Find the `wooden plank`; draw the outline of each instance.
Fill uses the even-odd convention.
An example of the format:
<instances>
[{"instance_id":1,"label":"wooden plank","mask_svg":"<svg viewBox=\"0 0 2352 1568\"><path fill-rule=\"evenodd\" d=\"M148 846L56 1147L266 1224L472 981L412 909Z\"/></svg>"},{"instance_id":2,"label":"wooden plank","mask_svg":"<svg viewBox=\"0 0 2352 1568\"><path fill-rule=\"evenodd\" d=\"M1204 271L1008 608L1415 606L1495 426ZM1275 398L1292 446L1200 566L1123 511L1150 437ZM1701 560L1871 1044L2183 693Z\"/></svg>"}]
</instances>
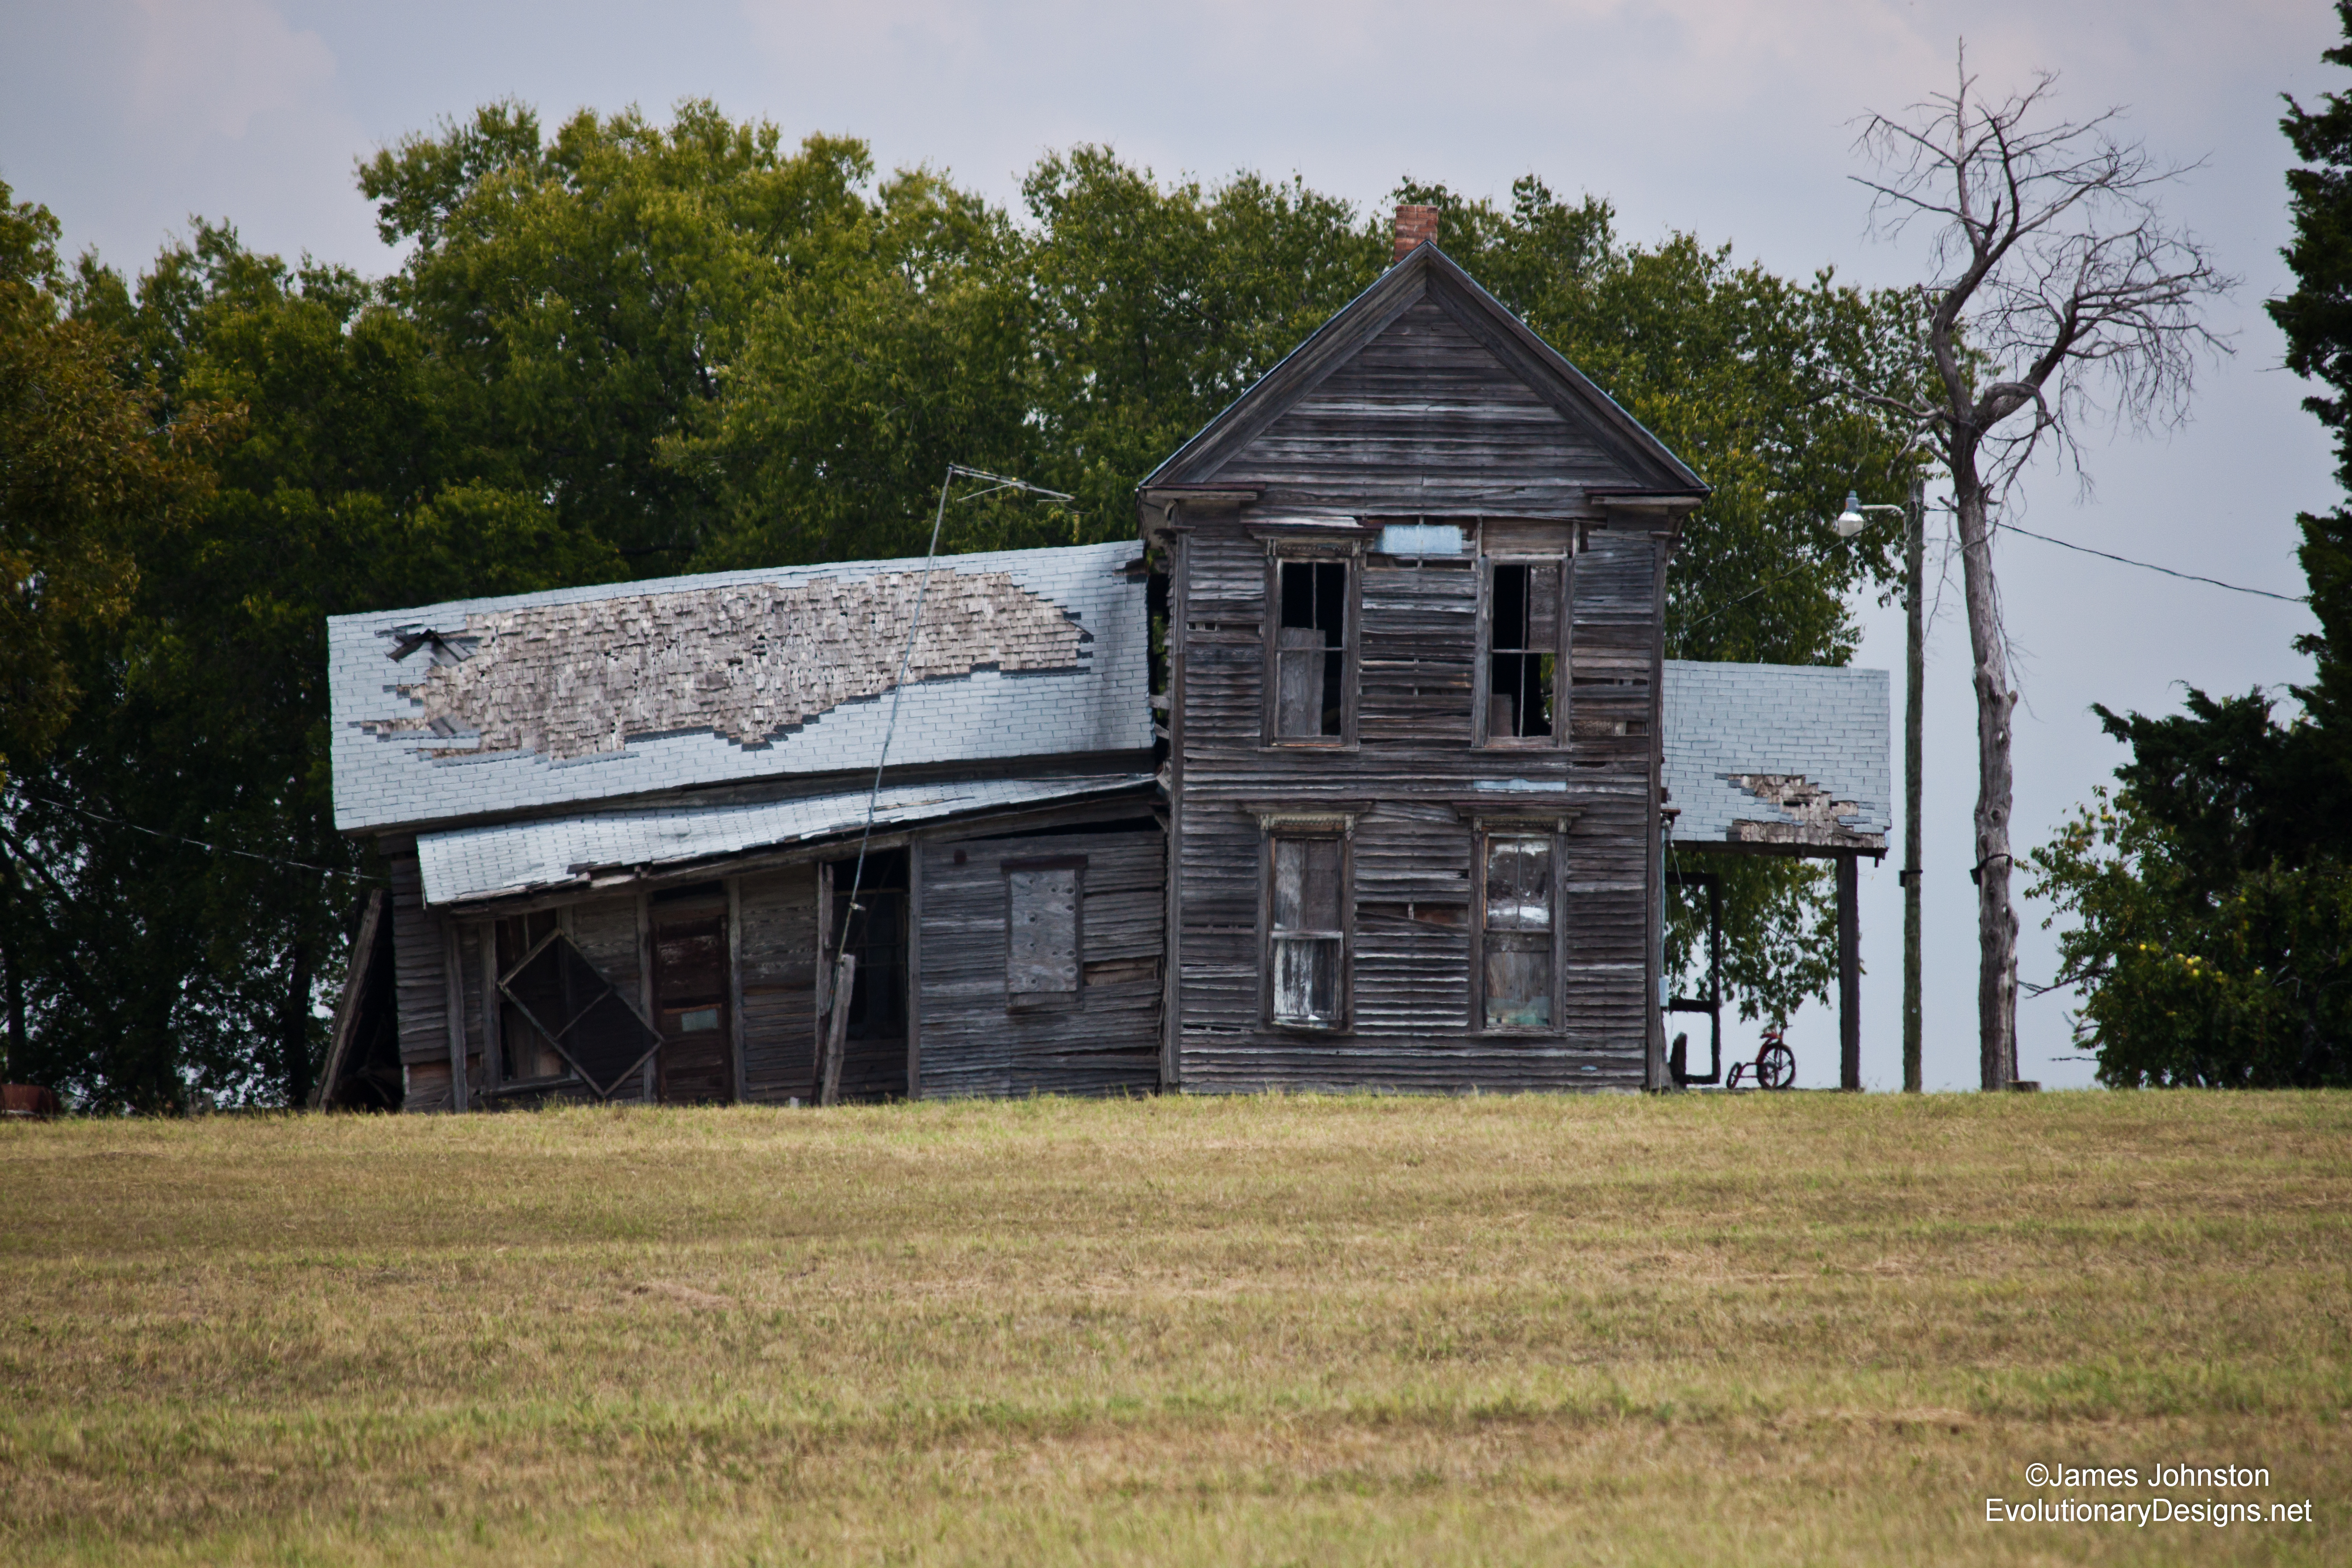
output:
<instances>
[{"instance_id":1,"label":"wooden plank","mask_svg":"<svg viewBox=\"0 0 2352 1568\"><path fill-rule=\"evenodd\" d=\"M639 1015L651 1026L657 1018L655 998L653 937L649 890L639 889L635 896L637 971L637 995ZM639 1071L639 1101L651 1104L656 1098L656 1060L650 1056Z\"/></svg>"},{"instance_id":2,"label":"wooden plank","mask_svg":"<svg viewBox=\"0 0 2352 1568\"><path fill-rule=\"evenodd\" d=\"M726 878L730 1040L733 1099L740 1104L748 1100L745 1044L746 1026L742 963L743 910L740 877Z\"/></svg>"},{"instance_id":3,"label":"wooden plank","mask_svg":"<svg viewBox=\"0 0 2352 1568\"><path fill-rule=\"evenodd\" d=\"M307 1103L310 1109L320 1109L345 1065L358 1022L362 997L375 962L378 933L387 917L387 890L377 889L368 891L347 970L346 981L331 1023L330 1052Z\"/></svg>"},{"instance_id":4,"label":"wooden plank","mask_svg":"<svg viewBox=\"0 0 2352 1568\"><path fill-rule=\"evenodd\" d=\"M446 1023L451 1085L450 1110L465 1113L470 1107L463 987L463 969L456 925L443 918L435 920L442 941Z\"/></svg>"},{"instance_id":5,"label":"wooden plank","mask_svg":"<svg viewBox=\"0 0 2352 1568\"><path fill-rule=\"evenodd\" d=\"M922 899L923 883L920 845L909 846L906 944L906 1094L910 1100L921 1100L921 1034L922 1025L921 984L923 943Z\"/></svg>"}]
</instances>

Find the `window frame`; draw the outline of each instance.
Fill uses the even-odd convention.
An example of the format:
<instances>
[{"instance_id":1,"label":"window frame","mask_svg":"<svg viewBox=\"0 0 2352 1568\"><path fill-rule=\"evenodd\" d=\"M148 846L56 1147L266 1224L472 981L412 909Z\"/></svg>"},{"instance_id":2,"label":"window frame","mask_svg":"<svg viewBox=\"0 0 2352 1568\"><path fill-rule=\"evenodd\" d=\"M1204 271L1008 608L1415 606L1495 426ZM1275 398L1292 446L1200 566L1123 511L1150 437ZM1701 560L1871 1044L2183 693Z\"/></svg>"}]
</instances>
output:
<instances>
[{"instance_id":1,"label":"window frame","mask_svg":"<svg viewBox=\"0 0 2352 1568\"><path fill-rule=\"evenodd\" d=\"M1571 725L1569 709L1572 689L1570 666L1575 553L1568 552L1509 551L1480 554L1478 561L1477 607L1473 687L1473 747L1484 750L1548 751L1564 749L1570 742ZM1559 573L1552 684L1552 733L1547 736L1497 736L1490 733L1494 643L1494 571L1498 566L1556 566Z\"/></svg>"},{"instance_id":2,"label":"window frame","mask_svg":"<svg viewBox=\"0 0 2352 1568\"><path fill-rule=\"evenodd\" d=\"M1004 893L1004 1005L1006 1013L1023 1015L1074 1010L1082 1006L1086 989L1085 930L1086 877L1087 857L1081 855L1007 858L998 865ZM1073 872L1072 950L1074 985L1067 991L1042 992L1015 992L1012 984L1013 911L1012 878L1016 874L1066 870Z\"/></svg>"},{"instance_id":3,"label":"window frame","mask_svg":"<svg viewBox=\"0 0 2352 1568\"><path fill-rule=\"evenodd\" d=\"M1352 815L1339 816L1262 816L1260 838L1258 971L1260 994L1259 1020L1264 1028L1315 1036L1334 1036L1352 1030L1353 962L1356 946ZM1335 842L1339 847L1339 953L1334 1016L1328 1023L1276 1018L1275 981L1276 845L1283 841Z\"/></svg>"},{"instance_id":4,"label":"window frame","mask_svg":"<svg viewBox=\"0 0 2352 1568\"><path fill-rule=\"evenodd\" d=\"M1565 943L1564 896L1569 820L1556 817L1528 818L1493 817L1475 820L1472 838L1472 932L1469 994L1469 1031L1478 1036L1550 1038L1563 1035ZM1488 1024L1486 1017L1486 968L1488 929L1487 881L1492 841L1498 839L1546 839L1549 847L1550 1022L1541 1026Z\"/></svg>"},{"instance_id":5,"label":"window frame","mask_svg":"<svg viewBox=\"0 0 2352 1568\"><path fill-rule=\"evenodd\" d=\"M1264 623L1261 746L1271 749L1354 750L1359 746L1360 676L1361 651L1363 563L1360 541L1268 540ZM1278 733L1282 570L1285 564L1339 564L1346 573L1341 679L1341 727L1339 735L1285 736Z\"/></svg>"}]
</instances>

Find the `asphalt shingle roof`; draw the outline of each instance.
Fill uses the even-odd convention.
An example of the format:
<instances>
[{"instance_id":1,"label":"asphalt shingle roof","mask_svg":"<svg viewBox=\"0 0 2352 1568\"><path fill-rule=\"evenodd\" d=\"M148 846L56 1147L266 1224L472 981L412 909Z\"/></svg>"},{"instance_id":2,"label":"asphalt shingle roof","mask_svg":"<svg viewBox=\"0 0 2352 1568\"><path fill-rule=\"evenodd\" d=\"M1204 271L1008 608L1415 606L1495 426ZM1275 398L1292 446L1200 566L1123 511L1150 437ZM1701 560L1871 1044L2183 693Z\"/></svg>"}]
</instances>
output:
<instances>
[{"instance_id":1,"label":"asphalt shingle roof","mask_svg":"<svg viewBox=\"0 0 2352 1568\"><path fill-rule=\"evenodd\" d=\"M484 816L584 805L680 788L873 768L891 716L890 689L919 560L835 563L608 584L330 618L331 758L338 828L349 832L451 825ZM906 686L888 755L892 767L1149 749L1145 583L1123 571L1139 547L1128 542L942 557L935 566L916 661L943 672ZM934 633L961 646L934 649Z\"/></svg>"},{"instance_id":2,"label":"asphalt shingle roof","mask_svg":"<svg viewBox=\"0 0 2352 1568\"><path fill-rule=\"evenodd\" d=\"M1801 777L1853 808L1834 817L1846 833L1881 837L1892 830L1890 682L1887 671L1860 668L1668 660L1664 664L1664 773L1670 805L1681 808L1672 832L1676 842L1732 840L1735 822L1800 825L1801 816L1732 781L1733 775Z\"/></svg>"}]
</instances>

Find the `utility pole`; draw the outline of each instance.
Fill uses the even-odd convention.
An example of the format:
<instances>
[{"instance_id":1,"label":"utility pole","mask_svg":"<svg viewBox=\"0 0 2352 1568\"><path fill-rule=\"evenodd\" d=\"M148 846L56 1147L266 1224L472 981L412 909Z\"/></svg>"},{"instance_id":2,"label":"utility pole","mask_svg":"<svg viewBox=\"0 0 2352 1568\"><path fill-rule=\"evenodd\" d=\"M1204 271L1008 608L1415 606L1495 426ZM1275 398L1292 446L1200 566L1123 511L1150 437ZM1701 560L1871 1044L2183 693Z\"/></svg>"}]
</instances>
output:
<instances>
[{"instance_id":1,"label":"utility pole","mask_svg":"<svg viewBox=\"0 0 2352 1568\"><path fill-rule=\"evenodd\" d=\"M1906 548L1906 589L1907 626L1905 752L1905 864L1899 875L1905 899L1903 1021L1903 1088L1907 1094L1922 1090L1922 956L1920 864L1922 853L1921 806L1923 742L1925 477L1915 473L1910 487Z\"/></svg>"}]
</instances>

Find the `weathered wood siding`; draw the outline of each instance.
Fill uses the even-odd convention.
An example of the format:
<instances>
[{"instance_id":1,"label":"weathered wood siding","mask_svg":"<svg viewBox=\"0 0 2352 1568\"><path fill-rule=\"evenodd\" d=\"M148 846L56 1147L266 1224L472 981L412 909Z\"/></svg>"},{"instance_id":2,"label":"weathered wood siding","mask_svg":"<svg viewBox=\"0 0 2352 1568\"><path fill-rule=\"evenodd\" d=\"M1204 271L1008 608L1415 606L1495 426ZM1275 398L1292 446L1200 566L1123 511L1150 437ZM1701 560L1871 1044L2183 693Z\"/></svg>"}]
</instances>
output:
<instances>
[{"instance_id":1,"label":"weathered wood siding","mask_svg":"<svg viewBox=\"0 0 2352 1568\"><path fill-rule=\"evenodd\" d=\"M744 1099L772 1104L813 1100L816 1064L816 868L809 864L741 878L739 895L740 924L736 936L742 1014Z\"/></svg>"},{"instance_id":2,"label":"weathered wood siding","mask_svg":"<svg viewBox=\"0 0 2352 1568\"><path fill-rule=\"evenodd\" d=\"M1182 539L1175 704L1180 851L1177 1078L1184 1089L1235 1090L1278 1085L1417 1089L1637 1087L1643 1082L1649 794L1655 786L1650 699L1660 540L1646 531L1591 527L1572 568L1569 746L1486 750L1472 745L1479 615L1476 558L1391 560L1363 545L1358 747L1351 750L1262 745L1268 542L1247 525L1269 509L1262 502L1244 512L1195 517ZM1558 907L1563 929L1560 1011L1550 1032L1486 1034L1474 1027L1475 822L1483 806L1524 811L1537 798L1574 817L1561 842ZM1351 1011L1347 1029L1325 1032L1268 1026L1264 984L1265 815L1320 809L1352 821ZM1527 531L1496 527L1515 552L1527 547Z\"/></svg>"},{"instance_id":3,"label":"weathered wood siding","mask_svg":"<svg viewBox=\"0 0 2352 1568\"><path fill-rule=\"evenodd\" d=\"M1262 487L1257 510L1264 516L1303 513L1474 514L1565 517L1580 509L1587 489L1642 482L1598 440L1531 388L1464 319L1436 298L1424 298L1281 415L1217 474L1218 482Z\"/></svg>"},{"instance_id":4,"label":"weathered wood siding","mask_svg":"<svg viewBox=\"0 0 2352 1568\"><path fill-rule=\"evenodd\" d=\"M421 875L413 840L386 838L380 845L391 879L395 965L395 1003L400 1054L405 1083L403 1109L415 1112L454 1110L449 1049L446 946L442 919L424 906Z\"/></svg>"},{"instance_id":5,"label":"weathered wood siding","mask_svg":"<svg viewBox=\"0 0 2352 1568\"><path fill-rule=\"evenodd\" d=\"M1148 1092L1158 1087L1164 923L1164 836L1156 828L932 843L920 845L918 1005L922 1097ZM1066 999L1008 996L1008 862L1049 861L1060 868L1078 859L1078 989Z\"/></svg>"}]
</instances>

